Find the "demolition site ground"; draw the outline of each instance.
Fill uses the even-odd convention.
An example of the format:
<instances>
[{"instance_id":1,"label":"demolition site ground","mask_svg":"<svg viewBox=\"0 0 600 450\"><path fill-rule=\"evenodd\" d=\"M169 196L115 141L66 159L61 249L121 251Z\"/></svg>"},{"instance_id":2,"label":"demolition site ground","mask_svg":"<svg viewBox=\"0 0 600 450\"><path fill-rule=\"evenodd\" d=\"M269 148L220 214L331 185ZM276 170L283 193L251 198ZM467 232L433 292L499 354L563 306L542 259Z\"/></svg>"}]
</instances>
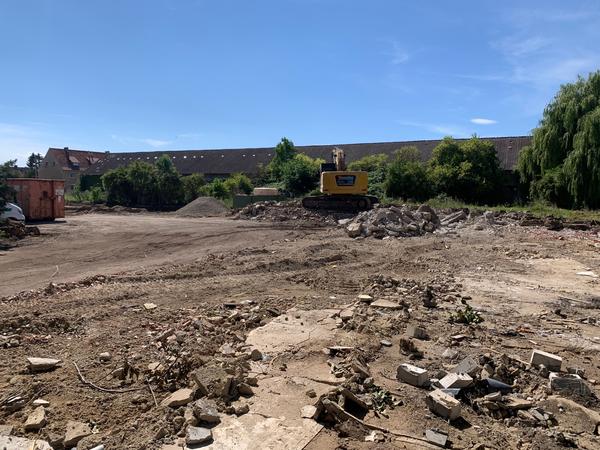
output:
<instances>
[{"instance_id":1,"label":"demolition site ground","mask_svg":"<svg viewBox=\"0 0 600 450\"><path fill-rule=\"evenodd\" d=\"M269 215L267 206L244 211L233 217L178 217L172 214L96 212L68 216L64 221L39 225L41 236L28 236L0 253L0 443L6 446L40 442L40 448L115 449L376 449L415 448L500 449L599 448L600 401L600 236L598 227L523 226L522 218L489 214L484 217L422 210L387 212L385 217L321 216L291 207ZM532 362L533 351L545 352Z\"/></svg>"}]
</instances>

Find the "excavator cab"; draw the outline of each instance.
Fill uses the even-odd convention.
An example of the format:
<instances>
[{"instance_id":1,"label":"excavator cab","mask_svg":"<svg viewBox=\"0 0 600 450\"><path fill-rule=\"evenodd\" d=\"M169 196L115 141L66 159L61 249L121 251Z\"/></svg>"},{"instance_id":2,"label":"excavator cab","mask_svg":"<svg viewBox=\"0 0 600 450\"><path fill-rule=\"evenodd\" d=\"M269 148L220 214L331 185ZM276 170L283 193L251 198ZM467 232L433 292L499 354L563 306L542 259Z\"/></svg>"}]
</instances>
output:
<instances>
[{"instance_id":1,"label":"excavator cab","mask_svg":"<svg viewBox=\"0 0 600 450\"><path fill-rule=\"evenodd\" d=\"M350 171L346 170L345 158L344 150L335 147L332 153L332 162L321 164L320 183L320 192L324 195L318 196L305 197L302 202L303 206L308 209L338 210L345 211L355 211L371 209L379 201L376 197L368 195L368 174L364 171Z\"/></svg>"}]
</instances>

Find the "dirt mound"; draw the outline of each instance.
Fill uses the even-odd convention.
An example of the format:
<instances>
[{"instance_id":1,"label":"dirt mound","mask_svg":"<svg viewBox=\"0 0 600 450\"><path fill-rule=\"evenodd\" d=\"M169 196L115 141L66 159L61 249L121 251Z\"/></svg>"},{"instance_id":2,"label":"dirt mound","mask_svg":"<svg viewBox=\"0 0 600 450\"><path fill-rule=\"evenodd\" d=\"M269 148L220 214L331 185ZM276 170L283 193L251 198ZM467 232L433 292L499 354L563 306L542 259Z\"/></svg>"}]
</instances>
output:
<instances>
[{"instance_id":1,"label":"dirt mound","mask_svg":"<svg viewBox=\"0 0 600 450\"><path fill-rule=\"evenodd\" d=\"M230 209L220 201L212 197L200 197L186 205L175 212L175 215L189 217L204 217L225 216L230 213Z\"/></svg>"},{"instance_id":2,"label":"dirt mound","mask_svg":"<svg viewBox=\"0 0 600 450\"><path fill-rule=\"evenodd\" d=\"M327 211L308 210L303 207L300 201L289 201L285 202L269 201L265 201L249 205L240 210L236 217L239 219L245 219L276 222L286 222L291 221L295 222L299 225L322 226L332 226L338 224L338 221L354 217L354 214L350 213Z\"/></svg>"}]
</instances>

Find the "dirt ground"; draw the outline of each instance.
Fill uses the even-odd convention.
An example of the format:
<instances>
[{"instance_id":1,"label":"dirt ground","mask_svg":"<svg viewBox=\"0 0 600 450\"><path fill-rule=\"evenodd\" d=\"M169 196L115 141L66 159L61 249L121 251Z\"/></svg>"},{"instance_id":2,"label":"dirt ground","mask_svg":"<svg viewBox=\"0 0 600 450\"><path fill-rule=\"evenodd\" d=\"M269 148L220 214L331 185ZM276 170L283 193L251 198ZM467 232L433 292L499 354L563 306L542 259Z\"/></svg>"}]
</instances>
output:
<instances>
[{"instance_id":1,"label":"dirt ground","mask_svg":"<svg viewBox=\"0 0 600 450\"><path fill-rule=\"evenodd\" d=\"M551 231L538 227L501 226L479 229L464 227L451 232L398 239L352 239L338 226L317 227L224 218L183 218L165 214L87 214L40 226L41 236L27 238L0 256L0 424L13 426L12 435L46 439L56 448L61 448L68 420L86 422L94 432L79 442L78 449L90 449L102 443L106 449L167 449L184 439L186 410L158 405L174 390L193 385L193 371L219 371L253 384L253 394L216 399L222 422L212 429L213 441L205 448L296 449L437 448L423 440L426 428L447 431L451 448L496 449L600 448L597 425L589 414L600 411L600 279L577 272L600 273L600 235L595 231ZM428 369L432 379L467 356L507 369L515 394L555 416L546 425L532 424L514 411L497 418L478 407L471 397L462 398L462 419L450 423L429 411L424 398L431 391L396 381L397 365L407 362ZM369 370L369 381L357 387L377 385L377 392L387 392L396 401L379 410L372 408L362 419L372 428L323 423L301 417L300 410L343 382L348 355L359 358ZM584 414L548 388L548 376L526 366L534 348L562 356L564 371L574 367L583 375L592 394L574 400L587 408ZM399 346L410 324L423 325L430 337L414 341L423 358L403 354ZM46 400L46 425L39 431L25 431L24 424L39 398ZM448 319L467 302L485 319L479 324L450 323ZM62 360L57 370L31 374L25 357L48 357ZM400 309L377 308L356 300L360 294L400 303ZM425 308L420 296L429 289L438 306ZM332 346L347 346L337 355L322 350ZM147 367L153 362L167 368L163 374ZM23 398L21 407L8 407L14 396ZM258 362L248 356L251 349L261 350ZM444 355L447 349L457 352L451 359ZM104 362L99 359L103 352L111 353Z\"/></svg>"}]
</instances>

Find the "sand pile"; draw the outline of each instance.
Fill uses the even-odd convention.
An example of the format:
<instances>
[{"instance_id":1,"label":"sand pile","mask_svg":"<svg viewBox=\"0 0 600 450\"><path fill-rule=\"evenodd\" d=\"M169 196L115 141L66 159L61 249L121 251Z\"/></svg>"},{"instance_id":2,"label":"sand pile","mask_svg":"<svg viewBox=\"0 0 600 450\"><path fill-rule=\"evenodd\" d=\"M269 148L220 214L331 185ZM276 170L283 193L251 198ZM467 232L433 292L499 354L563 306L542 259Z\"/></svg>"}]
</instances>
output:
<instances>
[{"instance_id":1,"label":"sand pile","mask_svg":"<svg viewBox=\"0 0 600 450\"><path fill-rule=\"evenodd\" d=\"M221 201L212 197L199 197L186 205L175 212L176 215L190 217L204 217L225 216L230 214L230 209Z\"/></svg>"}]
</instances>

